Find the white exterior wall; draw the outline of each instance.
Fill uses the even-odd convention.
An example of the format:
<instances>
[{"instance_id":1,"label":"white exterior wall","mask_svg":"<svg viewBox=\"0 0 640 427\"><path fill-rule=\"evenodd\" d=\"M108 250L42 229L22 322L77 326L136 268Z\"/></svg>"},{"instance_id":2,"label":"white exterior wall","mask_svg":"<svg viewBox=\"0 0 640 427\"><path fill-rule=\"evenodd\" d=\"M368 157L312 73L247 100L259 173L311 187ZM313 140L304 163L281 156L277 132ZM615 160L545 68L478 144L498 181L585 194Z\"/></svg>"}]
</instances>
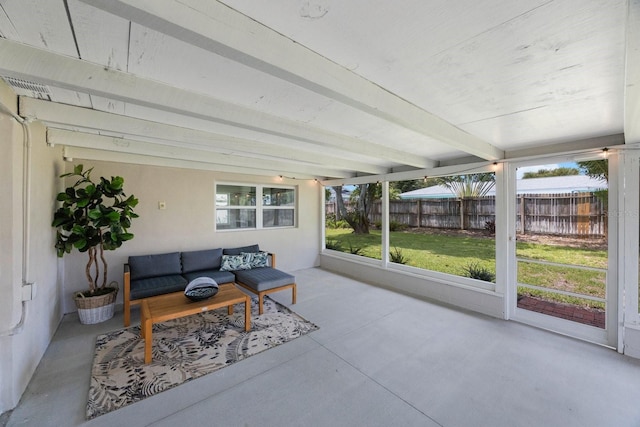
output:
<instances>
[{"instance_id":1,"label":"white exterior wall","mask_svg":"<svg viewBox=\"0 0 640 427\"><path fill-rule=\"evenodd\" d=\"M14 408L18 403L64 314L75 310L72 294L87 288L84 271L87 257L75 251L59 260L54 252L55 231L50 225L57 205L55 195L66 187L58 175L70 171L77 162L94 168L93 177L120 175L125 179L125 192L136 196L141 201L135 211L141 216L134 221L131 230L136 236L116 251L108 251L109 280L116 280L122 288L123 265L130 255L237 246L258 243L261 248L276 253L278 268L289 272L319 265L322 185L308 180L280 180L276 178L105 162L88 161L62 162L62 147L47 147L45 140L45 128L38 123L31 123L31 184L29 216L25 219L23 197L26 193L23 182L24 146L22 126L9 114L0 109L0 142L3 154L0 158L0 195L4 203L0 232L2 239L0 253L0 413ZM216 181L256 184L283 184L297 187L297 226L293 228L214 232L214 191ZM22 304L22 281L35 282L35 298ZM0 99L3 105L15 105L15 95L7 86L0 84ZM28 224L29 259L22 256L24 223ZM166 210L158 210L158 201L166 202ZM26 261L26 275L21 271ZM121 292L117 303L123 302Z\"/></svg>"},{"instance_id":2,"label":"white exterior wall","mask_svg":"<svg viewBox=\"0 0 640 427\"><path fill-rule=\"evenodd\" d=\"M18 402L49 343L62 317L60 288L58 284L58 262L53 249L55 233L50 224L55 203L56 184L54 177L60 173L61 163L61 150L47 147L45 143L45 128L35 123L30 124L30 151L26 147L23 127L9 114L0 109L0 144L3 153L0 157L0 178L3 184L0 189L3 205L0 233L2 240L0 262L0 371L0 412L12 409ZM5 106L15 105L15 95L6 85L0 85L0 99ZM32 300L22 303L22 282L35 282L35 295ZM26 211L23 196L25 195L23 173L26 169L29 173L31 192ZM27 233L22 227L28 223ZM25 162L26 156L30 157L30 162Z\"/></svg>"},{"instance_id":3,"label":"white exterior wall","mask_svg":"<svg viewBox=\"0 0 640 427\"><path fill-rule=\"evenodd\" d=\"M322 210L319 201L319 192L324 190L320 184L310 180L284 180L274 177L265 177L163 167L75 160L66 164L67 171L72 171L75 164L82 163L85 168L94 167L91 178L108 177L118 175L124 177L124 188L127 195L135 195L140 201L135 211L140 217L133 220L130 231L135 235L134 239L125 243L118 250L105 252L109 266L109 281L116 280L122 290L123 266L129 255L153 254L170 252L242 246L258 243L262 249L275 253L278 268L289 272L318 265L320 248L320 218ZM239 231L214 231L215 220L214 211L216 182L233 182L255 184L291 185L297 187L297 227ZM64 256L64 313L75 311L72 294L87 288L84 270L88 255L74 252ZM165 202L167 208L161 211L157 204L161 201ZM122 291L118 296L118 303L122 303Z\"/></svg>"}]
</instances>

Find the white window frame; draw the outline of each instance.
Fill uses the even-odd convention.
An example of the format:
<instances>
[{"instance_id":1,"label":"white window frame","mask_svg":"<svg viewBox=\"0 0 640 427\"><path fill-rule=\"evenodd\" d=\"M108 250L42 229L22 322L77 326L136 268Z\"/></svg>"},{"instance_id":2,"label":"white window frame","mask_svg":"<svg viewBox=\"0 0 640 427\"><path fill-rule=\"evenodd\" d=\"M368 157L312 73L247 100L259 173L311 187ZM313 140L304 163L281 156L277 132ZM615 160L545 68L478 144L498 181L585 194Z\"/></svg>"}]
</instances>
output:
<instances>
[{"instance_id":1,"label":"white window frame","mask_svg":"<svg viewBox=\"0 0 640 427\"><path fill-rule=\"evenodd\" d=\"M289 228L293 228L297 227L298 200L298 190L297 186L267 183L269 184L263 184L240 182L216 182L214 186L214 226L216 231L225 232L261 230L265 230ZM234 209L255 210L255 227L239 228L229 228L219 229L217 221L218 215L218 210L223 207L218 205L220 198L224 193L219 195L218 190L219 186L228 186L249 187L255 190L255 205L228 205L224 207L225 210L230 209ZM266 188L275 188L293 191L294 197L293 205L287 206L272 206L263 204L263 190ZM275 226L264 226L263 221L263 214L265 210L289 210L293 211L293 225Z\"/></svg>"}]
</instances>

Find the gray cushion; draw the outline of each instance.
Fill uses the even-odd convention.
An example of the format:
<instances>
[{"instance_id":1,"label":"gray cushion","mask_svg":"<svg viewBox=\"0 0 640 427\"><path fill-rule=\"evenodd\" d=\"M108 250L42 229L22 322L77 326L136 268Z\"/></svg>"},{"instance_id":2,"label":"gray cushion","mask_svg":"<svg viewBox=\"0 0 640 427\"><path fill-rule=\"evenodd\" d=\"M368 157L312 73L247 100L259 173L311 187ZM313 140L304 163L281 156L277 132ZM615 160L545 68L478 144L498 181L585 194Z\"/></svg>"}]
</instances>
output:
<instances>
[{"instance_id":1,"label":"gray cushion","mask_svg":"<svg viewBox=\"0 0 640 427\"><path fill-rule=\"evenodd\" d=\"M248 252L246 253L256 252L260 252L258 243L253 245L233 248L226 248L223 250L223 254L228 255L241 255L242 252Z\"/></svg>"},{"instance_id":2,"label":"gray cushion","mask_svg":"<svg viewBox=\"0 0 640 427\"><path fill-rule=\"evenodd\" d=\"M188 280L179 275L166 275L156 277L131 280L130 300L136 300L141 298L145 298L157 295L180 291L183 291L188 283Z\"/></svg>"},{"instance_id":3,"label":"gray cushion","mask_svg":"<svg viewBox=\"0 0 640 427\"><path fill-rule=\"evenodd\" d=\"M202 277L206 277L210 278L214 280L219 284L228 283L232 283L235 281L235 277L233 273L228 271L221 271L217 269L212 269L210 270L203 270L187 273L183 273L183 277L185 277L189 282L197 278Z\"/></svg>"},{"instance_id":4,"label":"gray cushion","mask_svg":"<svg viewBox=\"0 0 640 427\"><path fill-rule=\"evenodd\" d=\"M131 280L136 280L158 276L173 275L179 275L181 272L180 252L151 255L133 256L129 256L128 263L130 267Z\"/></svg>"},{"instance_id":5,"label":"gray cushion","mask_svg":"<svg viewBox=\"0 0 640 427\"><path fill-rule=\"evenodd\" d=\"M189 273L194 271L215 269L220 268L222 256L222 248L217 249L203 250L196 251L182 252L181 256L182 260L182 273Z\"/></svg>"},{"instance_id":6,"label":"gray cushion","mask_svg":"<svg viewBox=\"0 0 640 427\"><path fill-rule=\"evenodd\" d=\"M259 292L277 287L295 283L295 277L282 271L269 267L265 267L263 268L257 268L249 270L243 270L235 271L236 280L246 285Z\"/></svg>"}]
</instances>

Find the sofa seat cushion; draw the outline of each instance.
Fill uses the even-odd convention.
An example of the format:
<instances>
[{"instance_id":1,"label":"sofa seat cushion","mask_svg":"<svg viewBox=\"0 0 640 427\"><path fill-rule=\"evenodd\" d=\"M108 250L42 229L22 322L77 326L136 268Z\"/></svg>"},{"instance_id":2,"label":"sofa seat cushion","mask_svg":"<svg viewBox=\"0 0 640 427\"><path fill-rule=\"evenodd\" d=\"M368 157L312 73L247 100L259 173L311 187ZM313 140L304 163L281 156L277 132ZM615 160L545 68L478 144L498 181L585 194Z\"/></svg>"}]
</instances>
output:
<instances>
[{"instance_id":1,"label":"sofa seat cushion","mask_svg":"<svg viewBox=\"0 0 640 427\"><path fill-rule=\"evenodd\" d=\"M295 278L294 276L279 270L269 267L264 267L247 270L243 270L235 271L236 280L259 292L286 285L295 283Z\"/></svg>"},{"instance_id":2,"label":"sofa seat cushion","mask_svg":"<svg viewBox=\"0 0 640 427\"><path fill-rule=\"evenodd\" d=\"M184 273L183 276L190 282L195 279L201 277L206 277L210 278L214 280L219 284L228 283L232 283L235 281L235 277L233 273L228 271L221 271L218 269L212 269L208 270L202 270L188 273Z\"/></svg>"},{"instance_id":3,"label":"sofa seat cushion","mask_svg":"<svg viewBox=\"0 0 640 427\"><path fill-rule=\"evenodd\" d=\"M187 279L180 275L172 274L135 280L131 280L130 289L130 300L135 300L172 292L183 291L188 283Z\"/></svg>"}]
</instances>

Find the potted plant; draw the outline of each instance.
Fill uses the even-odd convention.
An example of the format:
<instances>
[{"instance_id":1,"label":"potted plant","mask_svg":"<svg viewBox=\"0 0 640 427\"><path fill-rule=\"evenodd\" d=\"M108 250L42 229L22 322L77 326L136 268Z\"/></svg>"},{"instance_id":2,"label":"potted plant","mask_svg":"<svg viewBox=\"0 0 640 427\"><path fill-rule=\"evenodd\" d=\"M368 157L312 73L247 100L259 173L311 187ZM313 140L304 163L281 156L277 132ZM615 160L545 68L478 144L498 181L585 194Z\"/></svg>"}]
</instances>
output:
<instances>
[{"instance_id":1,"label":"potted plant","mask_svg":"<svg viewBox=\"0 0 640 427\"><path fill-rule=\"evenodd\" d=\"M74 247L81 252L87 252L89 258L85 271L89 290L75 293L74 298L81 323L97 323L112 318L118 289L117 281L107 284L107 264L103 251L117 249L126 241L131 239L135 236L127 231L131 224L131 220L139 216L132 210L139 202L134 196L127 197L123 191L123 178L118 176L108 179L101 177L99 183L94 183L90 176L93 168L83 171L83 164L76 165L73 172L61 175L59 178L76 177L78 181L57 195L57 200L63 204L56 210L52 224L57 229L56 248L58 257L71 252Z\"/></svg>"}]
</instances>

